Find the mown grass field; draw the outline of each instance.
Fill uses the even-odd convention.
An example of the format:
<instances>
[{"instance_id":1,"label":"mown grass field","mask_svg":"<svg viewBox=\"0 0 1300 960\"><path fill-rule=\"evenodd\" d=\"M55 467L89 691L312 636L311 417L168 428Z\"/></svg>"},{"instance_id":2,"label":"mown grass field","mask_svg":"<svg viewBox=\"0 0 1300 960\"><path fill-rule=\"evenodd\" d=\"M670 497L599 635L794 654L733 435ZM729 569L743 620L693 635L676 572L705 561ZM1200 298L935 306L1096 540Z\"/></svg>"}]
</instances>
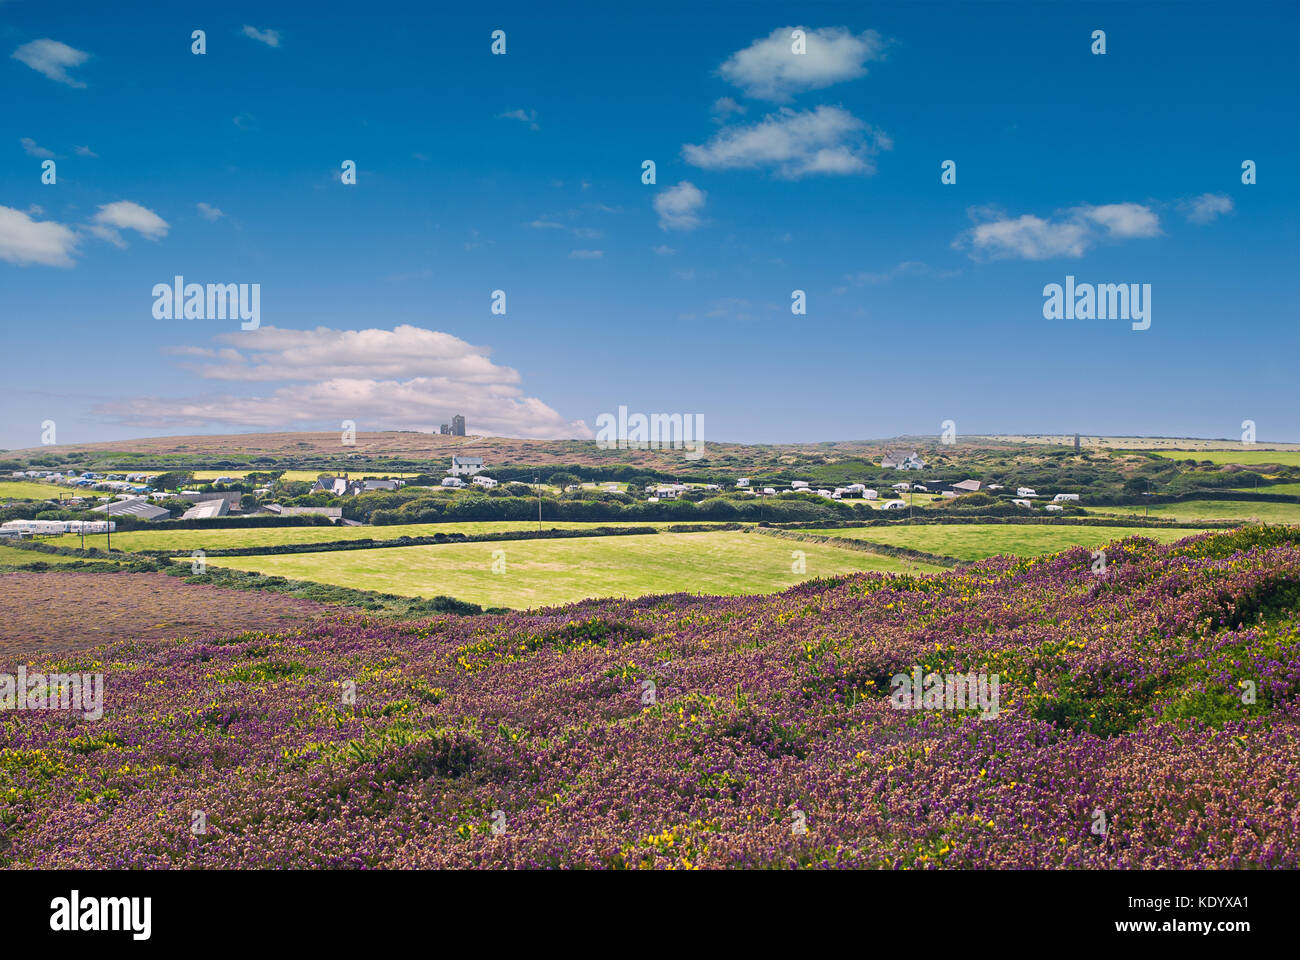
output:
<instances>
[{"instance_id":1,"label":"mown grass field","mask_svg":"<svg viewBox=\"0 0 1300 960\"><path fill-rule=\"evenodd\" d=\"M1300 523L1300 504L1236 501L1191 500L1183 502L1167 504L1154 504L1150 506L1150 516L1192 522L1215 519L1248 521L1253 520L1271 523ZM1093 512L1098 514L1144 516L1146 507L1137 505L1099 508Z\"/></svg>"},{"instance_id":2,"label":"mown grass field","mask_svg":"<svg viewBox=\"0 0 1300 960\"><path fill-rule=\"evenodd\" d=\"M1240 449L1236 450L1150 451L1161 457L1176 460L1191 459L1199 461L1208 461L1218 464L1237 464L1248 465L1273 463L1293 466L1300 465L1300 450Z\"/></svg>"},{"instance_id":3,"label":"mown grass field","mask_svg":"<svg viewBox=\"0 0 1300 960\"><path fill-rule=\"evenodd\" d=\"M420 598L444 594L489 607L526 608L559 604L597 597L625 597L678 592L731 595L777 592L810 578L840 575L862 570L922 573L937 572L939 568L874 554L813 543L804 543L738 531L442 545L273 556L213 558L208 567L224 567ZM492 572L495 550L504 550L505 572ZM792 553L803 551L806 571L794 573Z\"/></svg>"},{"instance_id":4,"label":"mown grass field","mask_svg":"<svg viewBox=\"0 0 1300 960\"><path fill-rule=\"evenodd\" d=\"M1282 484L1260 485L1258 488L1254 486L1247 486L1232 489L1238 492L1255 492L1272 494L1293 495L1291 496L1300 495L1300 483L1280 483Z\"/></svg>"},{"instance_id":5,"label":"mown grass field","mask_svg":"<svg viewBox=\"0 0 1300 960\"><path fill-rule=\"evenodd\" d=\"M76 496L88 496L111 495L106 491L90 491L68 486L30 481L0 481L0 500L9 498L16 499L33 499L68 498Z\"/></svg>"},{"instance_id":6,"label":"mown grass field","mask_svg":"<svg viewBox=\"0 0 1300 960\"><path fill-rule=\"evenodd\" d=\"M1075 546L1097 546L1133 535L1140 535L1166 544L1200 532L1192 529L1169 530L1123 527L1068 525L978 524L945 524L906 526L839 529L807 528L804 533L864 540L972 561L1003 554L1030 556L1055 552Z\"/></svg>"},{"instance_id":7,"label":"mown grass field","mask_svg":"<svg viewBox=\"0 0 1300 960\"><path fill-rule=\"evenodd\" d=\"M418 537L457 533L469 535L510 531L536 531L538 522L533 521L502 521L456 522L388 525L223 528L172 530L138 530L113 533L111 539L113 548L119 550L182 550L254 547L364 539L391 540L405 536ZM672 524L665 521L650 521L642 523L611 522L543 521L543 529L590 529L602 526L663 528ZM67 534L44 541L59 546L80 547L80 535ZM106 535L88 535L85 539L86 547L104 548Z\"/></svg>"}]
</instances>

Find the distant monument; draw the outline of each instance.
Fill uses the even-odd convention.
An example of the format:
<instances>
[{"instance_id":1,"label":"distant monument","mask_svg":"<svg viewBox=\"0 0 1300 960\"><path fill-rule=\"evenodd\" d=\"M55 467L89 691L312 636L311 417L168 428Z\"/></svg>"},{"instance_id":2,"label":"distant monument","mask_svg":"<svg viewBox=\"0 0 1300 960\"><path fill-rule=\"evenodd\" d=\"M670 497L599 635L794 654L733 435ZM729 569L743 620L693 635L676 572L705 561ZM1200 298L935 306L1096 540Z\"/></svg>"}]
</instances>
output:
<instances>
[{"instance_id":1,"label":"distant monument","mask_svg":"<svg viewBox=\"0 0 1300 960\"><path fill-rule=\"evenodd\" d=\"M1077 432L1074 436L1074 451L1076 454L1080 453L1080 436Z\"/></svg>"},{"instance_id":2,"label":"distant monument","mask_svg":"<svg viewBox=\"0 0 1300 960\"><path fill-rule=\"evenodd\" d=\"M466 436L466 426L464 416L457 414L452 418L451 427L451 434L457 436Z\"/></svg>"}]
</instances>

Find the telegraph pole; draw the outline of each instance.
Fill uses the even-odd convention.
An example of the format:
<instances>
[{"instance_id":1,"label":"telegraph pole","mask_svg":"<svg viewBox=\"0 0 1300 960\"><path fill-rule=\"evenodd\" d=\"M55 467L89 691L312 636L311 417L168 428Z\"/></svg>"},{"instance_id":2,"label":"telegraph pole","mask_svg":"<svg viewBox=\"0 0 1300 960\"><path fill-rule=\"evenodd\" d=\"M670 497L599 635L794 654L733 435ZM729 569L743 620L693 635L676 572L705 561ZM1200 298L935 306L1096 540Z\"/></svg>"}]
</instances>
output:
<instances>
[{"instance_id":1,"label":"telegraph pole","mask_svg":"<svg viewBox=\"0 0 1300 960\"><path fill-rule=\"evenodd\" d=\"M538 525L539 534L542 530L542 498L539 478L536 474L534 478L535 487L537 491L538 501Z\"/></svg>"}]
</instances>

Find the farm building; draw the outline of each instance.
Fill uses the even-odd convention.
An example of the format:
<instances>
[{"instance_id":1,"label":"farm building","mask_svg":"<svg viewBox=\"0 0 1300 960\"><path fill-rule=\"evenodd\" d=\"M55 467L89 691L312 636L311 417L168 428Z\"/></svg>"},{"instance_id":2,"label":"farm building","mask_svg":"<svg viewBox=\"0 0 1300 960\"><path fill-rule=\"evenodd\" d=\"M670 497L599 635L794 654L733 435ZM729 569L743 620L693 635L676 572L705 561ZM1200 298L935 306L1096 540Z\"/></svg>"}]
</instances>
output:
<instances>
[{"instance_id":1,"label":"farm building","mask_svg":"<svg viewBox=\"0 0 1300 960\"><path fill-rule=\"evenodd\" d=\"M279 504L265 504L264 509L268 512L284 516L323 515L335 522L342 518L342 507L290 506L283 506Z\"/></svg>"},{"instance_id":2,"label":"farm building","mask_svg":"<svg viewBox=\"0 0 1300 960\"><path fill-rule=\"evenodd\" d=\"M113 502L92 508L96 512L105 512L110 516L129 516L149 522L170 518L170 512L166 509L152 504L144 497L135 497Z\"/></svg>"},{"instance_id":3,"label":"farm building","mask_svg":"<svg viewBox=\"0 0 1300 960\"><path fill-rule=\"evenodd\" d=\"M450 473L452 477L471 476L478 473L484 469L484 462L481 457L453 456Z\"/></svg>"},{"instance_id":4,"label":"farm building","mask_svg":"<svg viewBox=\"0 0 1300 960\"><path fill-rule=\"evenodd\" d=\"M229 513L229 502L223 498L216 498L197 502L194 506L184 512L181 518L183 520L210 519L224 516Z\"/></svg>"}]
</instances>

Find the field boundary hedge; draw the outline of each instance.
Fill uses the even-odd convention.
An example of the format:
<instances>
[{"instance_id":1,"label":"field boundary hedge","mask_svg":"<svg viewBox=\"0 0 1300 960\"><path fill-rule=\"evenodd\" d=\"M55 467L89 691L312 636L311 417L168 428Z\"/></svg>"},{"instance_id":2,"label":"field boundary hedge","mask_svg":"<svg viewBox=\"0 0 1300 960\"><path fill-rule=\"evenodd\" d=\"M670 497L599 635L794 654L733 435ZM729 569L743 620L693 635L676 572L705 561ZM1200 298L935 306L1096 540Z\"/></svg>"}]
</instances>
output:
<instances>
[{"instance_id":1,"label":"field boundary hedge","mask_svg":"<svg viewBox=\"0 0 1300 960\"><path fill-rule=\"evenodd\" d=\"M1090 516L1074 517L997 517L977 514L968 516L918 517L910 519L882 519L805 523L774 523L760 524L762 528L785 529L799 529L814 527L831 529L915 525L978 524L1096 526L1134 527L1139 528L1229 529L1244 525L1249 521L1215 520L1195 521L1146 520L1142 518L1124 517L1107 518Z\"/></svg>"},{"instance_id":2,"label":"field boundary hedge","mask_svg":"<svg viewBox=\"0 0 1300 960\"><path fill-rule=\"evenodd\" d=\"M789 530L766 528L754 528L754 531L764 535L799 541L829 544L838 548L851 549L932 564L945 567L954 567L970 562L951 556L930 553L910 548L896 546L864 540L804 533Z\"/></svg>"}]
</instances>

